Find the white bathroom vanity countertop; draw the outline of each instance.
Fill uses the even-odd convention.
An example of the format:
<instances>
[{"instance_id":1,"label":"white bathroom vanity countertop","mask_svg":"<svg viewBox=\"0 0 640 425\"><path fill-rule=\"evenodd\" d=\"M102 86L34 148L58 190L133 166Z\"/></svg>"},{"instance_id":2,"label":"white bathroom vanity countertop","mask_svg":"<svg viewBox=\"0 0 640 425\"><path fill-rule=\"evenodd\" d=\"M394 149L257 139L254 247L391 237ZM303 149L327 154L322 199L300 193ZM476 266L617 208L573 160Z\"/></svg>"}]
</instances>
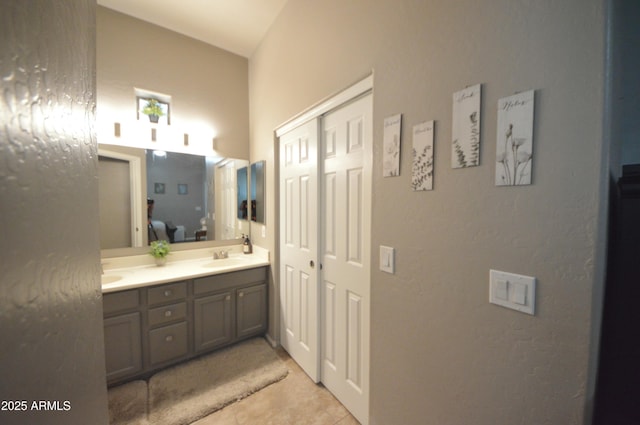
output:
<instances>
[{"instance_id":1,"label":"white bathroom vanity countertop","mask_svg":"<svg viewBox=\"0 0 640 425\"><path fill-rule=\"evenodd\" d=\"M213 248L188 251L181 251L169 254L167 263L163 266L157 266L150 255L108 258L102 260L102 294L107 293L200 277L259 267L270 265L268 251L254 245L254 254L244 254L235 248L225 247L225 251L230 251L228 258L220 259L213 259L213 253L222 250Z\"/></svg>"}]
</instances>

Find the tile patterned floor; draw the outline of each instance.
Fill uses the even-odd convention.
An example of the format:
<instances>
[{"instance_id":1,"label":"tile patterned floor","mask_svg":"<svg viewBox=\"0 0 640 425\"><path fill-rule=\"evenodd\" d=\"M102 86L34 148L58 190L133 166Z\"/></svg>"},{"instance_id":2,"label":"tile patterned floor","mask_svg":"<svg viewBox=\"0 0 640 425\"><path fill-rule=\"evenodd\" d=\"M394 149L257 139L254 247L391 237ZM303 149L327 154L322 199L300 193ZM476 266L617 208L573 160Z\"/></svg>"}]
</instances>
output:
<instances>
[{"instance_id":1,"label":"tile patterned floor","mask_svg":"<svg viewBox=\"0 0 640 425\"><path fill-rule=\"evenodd\" d=\"M273 384L254 394L238 402L232 404L192 424L193 425L359 425L358 421L335 398L328 390L321 385L315 385L281 347L277 352L289 368L290 374L280 382Z\"/></svg>"}]
</instances>

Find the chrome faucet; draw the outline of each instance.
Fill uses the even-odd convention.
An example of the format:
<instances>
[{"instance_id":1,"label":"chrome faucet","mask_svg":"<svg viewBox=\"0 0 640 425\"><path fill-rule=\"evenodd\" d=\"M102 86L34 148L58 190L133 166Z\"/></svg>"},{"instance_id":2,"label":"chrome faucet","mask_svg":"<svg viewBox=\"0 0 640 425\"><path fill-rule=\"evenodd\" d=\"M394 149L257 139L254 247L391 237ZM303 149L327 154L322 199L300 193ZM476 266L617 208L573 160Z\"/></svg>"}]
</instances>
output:
<instances>
[{"instance_id":1,"label":"chrome faucet","mask_svg":"<svg viewBox=\"0 0 640 425\"><path fill-rule=\"evenodd\" d=\"M228 251L226 251L222 250L218 252L214 252L213 257L215 259L223 259L228 258Z\"/></svg>"}]
</instances>

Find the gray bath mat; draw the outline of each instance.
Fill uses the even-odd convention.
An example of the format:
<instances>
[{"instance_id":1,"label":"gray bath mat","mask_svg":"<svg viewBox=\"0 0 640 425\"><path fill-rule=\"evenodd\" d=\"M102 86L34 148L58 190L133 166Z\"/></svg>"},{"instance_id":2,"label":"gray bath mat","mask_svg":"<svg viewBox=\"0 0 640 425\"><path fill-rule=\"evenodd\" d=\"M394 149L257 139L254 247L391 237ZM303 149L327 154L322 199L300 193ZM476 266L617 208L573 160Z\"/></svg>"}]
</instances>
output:
<instances>
[{"instance_id":1,"label":"gray bath mat","mask_svg":"<svg viewBox=\"0 0 640 425\"><path fill-rule=\"evenodd\" d=\"M181 425L191 423L227 405L243 398L287 376L288 370L285 364L263 338L254 338L188 362L159 372L150 378L149 382L138 380L108 390L110 425Z\"/></svg>"},{"instance_id":2,"label":"gray bath mat","mask_svg":"<svg viewBox=\"0 0 640 425\"><path fill-rule=\"evenodd\" d=\"M147 383L139 380L109 389L108 393L109 421L110 425L147 425L148 388Z\"/></svg>"},{"instance_id":3,"label":"gray bath mat","mask_svg":"<svg viewBox=\"0 0 640 425\"><path fill-rule=\"evenodd\" d=\"M153 424L166 425L188 424L284 378L288 373L288 369L263 338L254 338L204 357L159 372L149 380L149 422Z\"/></svg>"}]
</instances>

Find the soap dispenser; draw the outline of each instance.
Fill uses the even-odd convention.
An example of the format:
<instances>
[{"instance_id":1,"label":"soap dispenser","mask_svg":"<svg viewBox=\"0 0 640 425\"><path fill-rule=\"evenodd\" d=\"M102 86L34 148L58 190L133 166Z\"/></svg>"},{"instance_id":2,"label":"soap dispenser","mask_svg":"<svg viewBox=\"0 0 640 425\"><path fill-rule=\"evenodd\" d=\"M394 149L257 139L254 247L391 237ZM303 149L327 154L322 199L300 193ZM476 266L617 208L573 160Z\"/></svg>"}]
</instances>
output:
<instances>
[{"instance_id":1,"label":"soap dispenser","mask_svg":"<svg viewBox=\"0 0 640 425\"><path fill-rule=\"evenodd\" d=\"M251 254L252 252L252 245L248 235L246 235L245 237L244 235L243 249L243 253L246 254Z\"/></svg>"}]
</instances>

